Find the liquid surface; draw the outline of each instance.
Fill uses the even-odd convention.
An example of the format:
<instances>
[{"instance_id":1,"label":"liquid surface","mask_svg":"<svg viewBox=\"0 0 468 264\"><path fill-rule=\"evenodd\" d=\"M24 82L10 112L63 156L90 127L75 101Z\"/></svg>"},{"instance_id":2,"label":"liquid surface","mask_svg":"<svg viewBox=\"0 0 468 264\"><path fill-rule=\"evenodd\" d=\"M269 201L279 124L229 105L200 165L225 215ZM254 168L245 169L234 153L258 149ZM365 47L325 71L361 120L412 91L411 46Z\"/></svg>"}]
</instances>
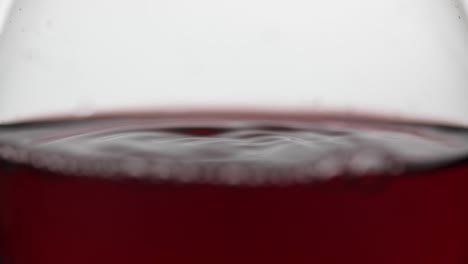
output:
<instances>
[{"instance_id":1,"label":"liquid surface","mask_svg":"<svg viewBox=\"0 0 468 264\"><path fill-rule=\"evenodd\" d=\"M202 182L229 184L268 184L301 183L341 176L382 175L397 175L408 170L424 170L446 165L468 157L468 130L462 128L443 126L338 118L326 118L307 121L293 118L277 120L270 118L226 118L212 117L170 118L134 116L48 122L0 126L0 158L74 176L115 178L130 177L159 181Z\"/></svg>"}]
</instances>

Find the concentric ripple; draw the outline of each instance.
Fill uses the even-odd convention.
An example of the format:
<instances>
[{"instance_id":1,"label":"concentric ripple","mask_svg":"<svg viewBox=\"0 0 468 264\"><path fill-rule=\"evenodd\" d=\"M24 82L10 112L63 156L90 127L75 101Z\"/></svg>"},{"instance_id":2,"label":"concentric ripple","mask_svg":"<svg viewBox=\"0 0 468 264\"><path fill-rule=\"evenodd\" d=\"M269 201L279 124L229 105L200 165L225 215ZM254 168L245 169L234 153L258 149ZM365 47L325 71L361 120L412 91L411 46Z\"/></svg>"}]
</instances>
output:
<instances>
[{"instance_id":1,"label":"concentric ripple","mask_svg":"<svg viewBox=\"0 0 468 264\"><path fill-rule=\"evenodd\" d=\"M299 183L327 179L338 176L385 175L396 175L407 170L419 170L433 168L468 156L468 131L461 128L382 122L334 120L327 119L308 122L300 121L213 119L167 119L144 117L128 117L11 125L0 127L0 158L75 176L116 178L129 177L160 181L203 182L230 184L268 184Z\"/></svg>"}]
</instances>

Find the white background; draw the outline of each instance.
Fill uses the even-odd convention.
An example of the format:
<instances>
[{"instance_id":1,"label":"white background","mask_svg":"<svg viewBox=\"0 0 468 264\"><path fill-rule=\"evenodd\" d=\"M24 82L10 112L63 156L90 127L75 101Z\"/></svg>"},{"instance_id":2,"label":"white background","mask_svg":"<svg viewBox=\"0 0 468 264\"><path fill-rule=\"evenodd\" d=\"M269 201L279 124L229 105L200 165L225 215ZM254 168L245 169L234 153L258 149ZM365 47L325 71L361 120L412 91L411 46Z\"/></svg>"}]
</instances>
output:
<instances>
[{"instance_id":1,"label":"white background","mask_svg":"<svg viewBox=\"0 0 468 264\"><path fill-rule=\"evenodd\" d=\"M468 125L468 23L462 2L455 0L338 0L330 1L308 0L104 0L17 0L12 6L8 17L4 19L4 30L0 43L0 122L6 123L53 114L88 113L131 107L189 111L200 108L221 108L306 111L327 110L376 113L441 120ZM0 5L7 6L5 0L0 0Z\"/></svg>"}]
</instances>

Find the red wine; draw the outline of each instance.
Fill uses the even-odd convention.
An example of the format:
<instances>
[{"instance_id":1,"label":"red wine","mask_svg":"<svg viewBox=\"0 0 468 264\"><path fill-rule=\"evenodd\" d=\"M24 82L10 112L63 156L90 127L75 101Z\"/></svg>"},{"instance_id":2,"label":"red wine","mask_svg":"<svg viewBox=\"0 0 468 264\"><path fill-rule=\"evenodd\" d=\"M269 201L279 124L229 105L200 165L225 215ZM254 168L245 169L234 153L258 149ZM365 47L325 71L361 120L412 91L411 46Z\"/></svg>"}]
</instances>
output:
<instances>
[{"instance_id":1,"label":"red wine","mask_svg":"<svg viewBox=\"0 0 468 264\"><path fill-rule=\"evenodd\" d=\"M466 263L468 259L468 207L465 203L468 180L468 129L454 126L339 117L308 118L291 116L284 118L253 116L210 116L174 117L129 116L26 123L0 127L1 186L0 244L7 263L78 263L440 263Z\"/></svg>"}]
</instances>

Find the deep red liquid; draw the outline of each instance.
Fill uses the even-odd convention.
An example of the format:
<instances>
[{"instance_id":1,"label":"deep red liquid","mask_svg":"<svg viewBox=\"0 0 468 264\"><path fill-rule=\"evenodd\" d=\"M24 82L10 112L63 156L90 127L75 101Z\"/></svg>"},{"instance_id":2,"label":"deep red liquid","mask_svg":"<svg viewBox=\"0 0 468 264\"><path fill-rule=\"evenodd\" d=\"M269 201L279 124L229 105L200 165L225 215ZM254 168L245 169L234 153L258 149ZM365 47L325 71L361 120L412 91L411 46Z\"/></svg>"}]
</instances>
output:
<instances>
[{"instance_id":1,"label":"deep red liquid","mask_svg":"<svg viewBox=\"0 0 468 264\"><path fill-rule=\"evenodd\" d=\"M128 179L109 180L97 178L72 177L34 168L24 165L3 164L0 168L1 222L1 246L7 264L56 264L111 263L115 264L184 263L308 263L373 263L385 264L396 263L455 264L468 263L468 161L435 169L409 172L395 177L364 176L356 178L338 177L326 181L287 185L237 186L203 183L186 184ZM199 135L209 135L209 130L198 130Z\"/></svg>"},{"instance_id":2,"label":"deep red liquid","mask_svg":"<svg viewBox=\"0 0 468 264\"><path fill-rule=\"evenodd\" d=\"M336 180L324 183L284 187L238 187L194 185L145 184L140 182L71 179L24 167L14 168L14 175L1 176L3 248L7 263L21 264L144 263L331 263L468 263L468 191L468 163L460 166L427 172L415 177L400 177L384 183L358 179L351 183L344 180Z\"/></svg>"}]
</instances>

